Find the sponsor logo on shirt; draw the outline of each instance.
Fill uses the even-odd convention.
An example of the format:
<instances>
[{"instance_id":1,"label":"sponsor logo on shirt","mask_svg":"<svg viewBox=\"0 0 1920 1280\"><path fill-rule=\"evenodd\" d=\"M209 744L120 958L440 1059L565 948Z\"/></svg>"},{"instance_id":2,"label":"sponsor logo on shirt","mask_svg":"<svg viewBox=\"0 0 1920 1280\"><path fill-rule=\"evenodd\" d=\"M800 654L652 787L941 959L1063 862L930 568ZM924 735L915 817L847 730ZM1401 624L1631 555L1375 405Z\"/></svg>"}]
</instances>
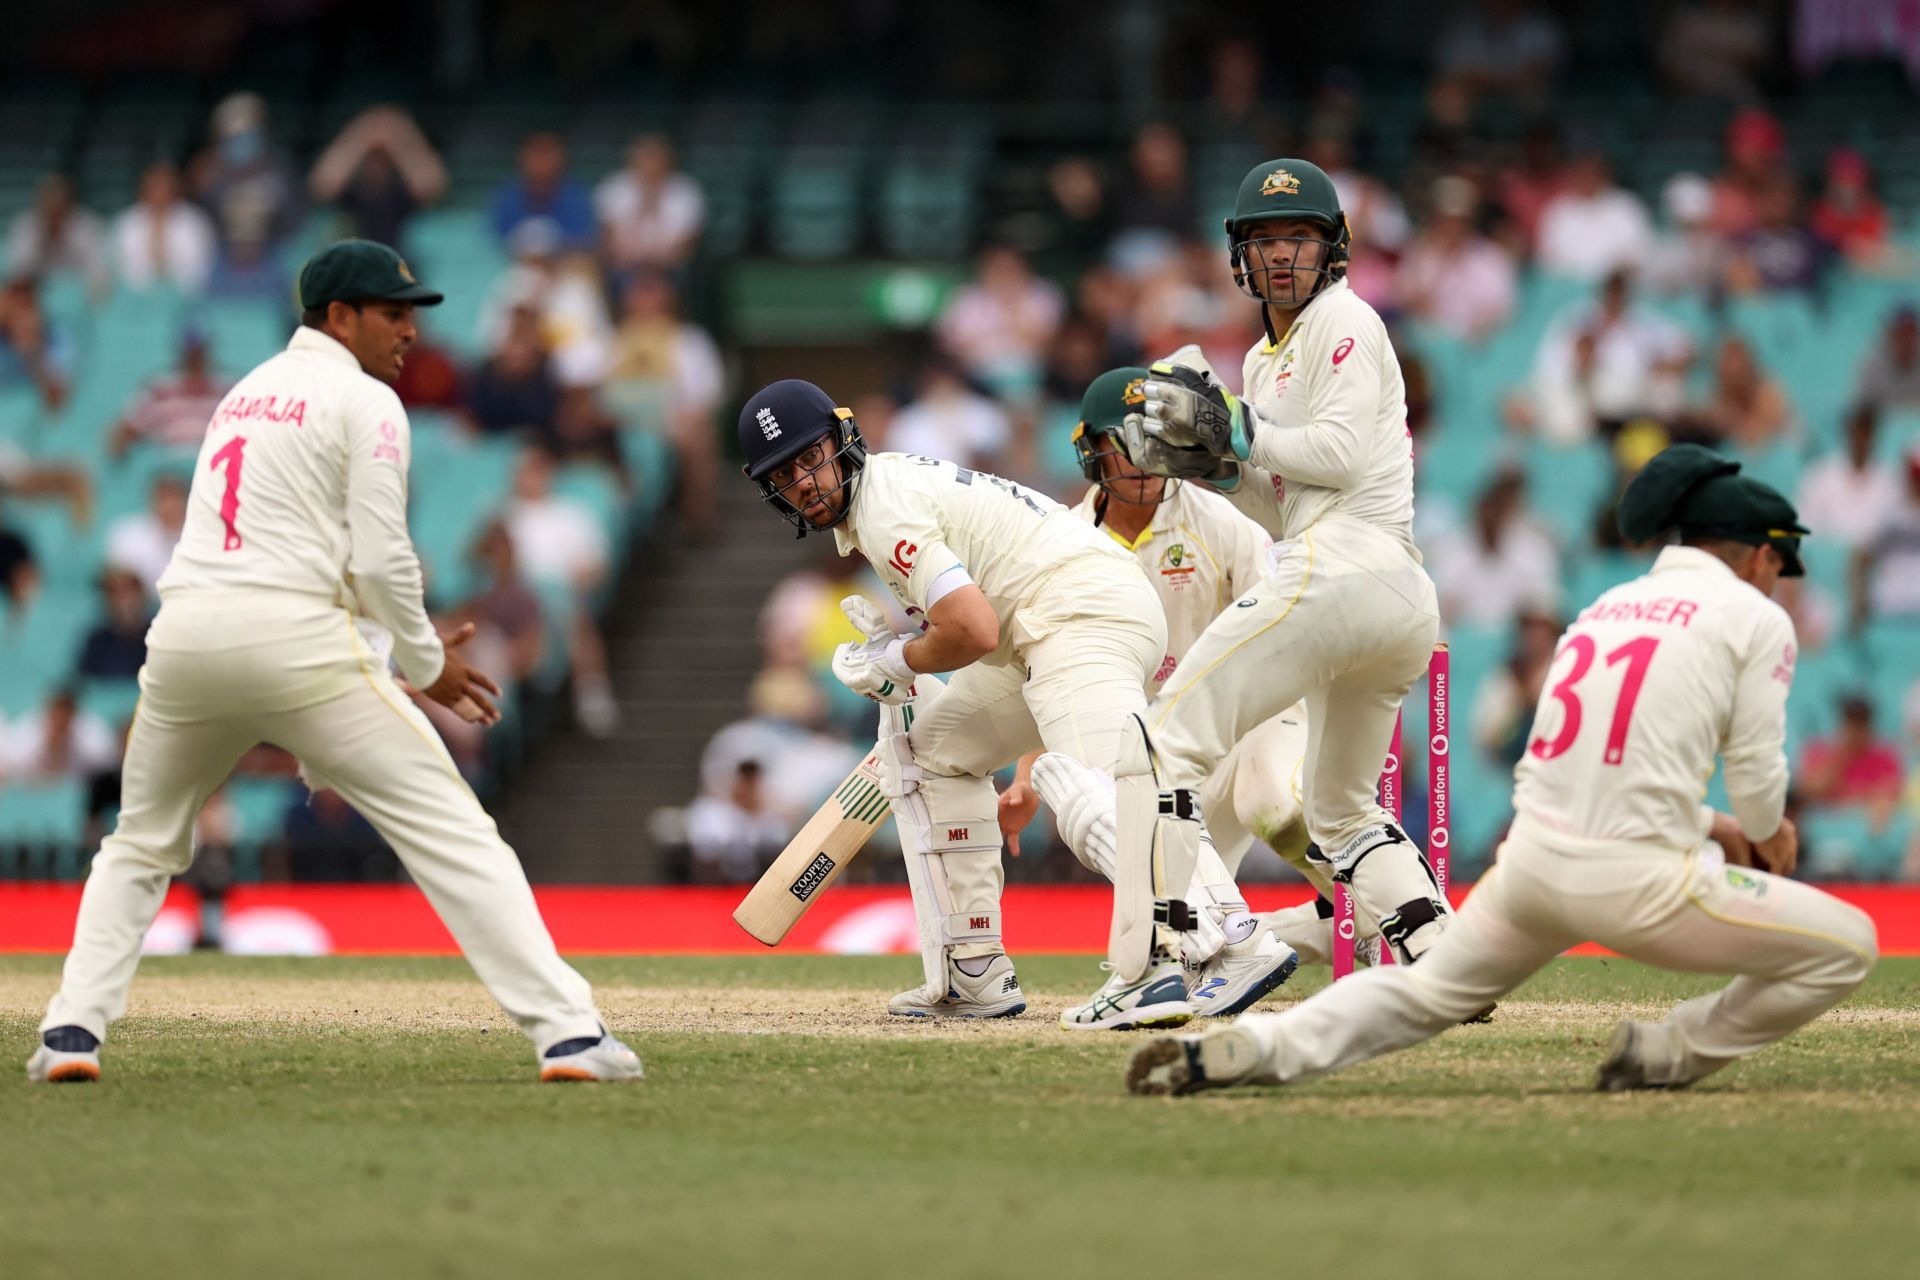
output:
<instances>
[{"instance_id":1,"label":"sponsor logo on shirt","mask_svg":"<svg viewBox=\"0 0 1920 1280\"><path fill-rule=\"evenodd\" d=\"M1342 340L1333 350L1331 358L1333 366L1339 365L1349 356L1356 342L1351 336Z\"/></svg>"},{"instance_id":2,"label":"sponsor logo on shirt","mask_svg":"<svg viewBox=\"0 0 1920 1280\"><path fill-rule=\"evenodd\" d=\"M1154 678L1154 683L1164 683L1175 671L1177 667L1177 658L1170 654L1164 657L1163 661Z\"/></svg>"},{"instance_id":3,"label":"sponsor logo on shirt","mask_svg":"<svg viewBox=\"0 0 1920 1280\"><path fill-rule=\"evenodd\" d=\"M916 544L904 540L897 541L888 564L902 575L910 577L913 571L918 549Z\"/></svg>"}]
</instances>

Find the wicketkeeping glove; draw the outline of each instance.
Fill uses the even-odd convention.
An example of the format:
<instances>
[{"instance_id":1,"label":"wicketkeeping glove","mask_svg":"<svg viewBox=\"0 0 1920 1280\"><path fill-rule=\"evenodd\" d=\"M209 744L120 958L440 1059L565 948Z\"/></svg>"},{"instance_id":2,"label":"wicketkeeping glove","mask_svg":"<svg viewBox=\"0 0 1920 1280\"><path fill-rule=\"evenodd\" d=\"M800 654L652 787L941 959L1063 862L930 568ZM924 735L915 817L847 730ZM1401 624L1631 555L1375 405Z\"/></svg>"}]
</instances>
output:
<instances>
[{"instance_id":1,"label":"wicketkeeping glove","mask_svg":"<svg viewBox=\"0 0 1920 1280\"><path fill-rule=\"evenodd\" d=\"M1178 479L1203 479L1229 489L1238 481L1239 463L1231 458L1221 458L1199 447L1177 447L1148 432L1144 415L1130 414L1123 419L1119 433L1120 449L1134 465L1149 475Z\"/></svg>"},{"instance_id":2,"label":"wicketkeeping glove","mask_svg":"<svg viewBox=\"0 0 1920 1280\"><path fill-rule=\"evenodd\" d=\"M1245 461L1250 453L1253 422L1251 410L1207 374L1170 362L1158 362L1150 367L1151 378L1143 384L1145 432L1173 448L1200 449L1216 457Z\"/></svg>"}]
</instances>

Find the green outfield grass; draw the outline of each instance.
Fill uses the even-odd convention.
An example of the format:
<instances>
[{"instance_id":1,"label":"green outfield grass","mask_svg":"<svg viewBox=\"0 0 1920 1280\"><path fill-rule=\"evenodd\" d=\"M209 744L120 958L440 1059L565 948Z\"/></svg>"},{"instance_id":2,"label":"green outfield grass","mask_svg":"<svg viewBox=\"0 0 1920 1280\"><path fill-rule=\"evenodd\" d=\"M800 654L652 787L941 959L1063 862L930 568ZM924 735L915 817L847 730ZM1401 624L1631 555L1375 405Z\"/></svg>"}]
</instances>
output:
<instances>
[{"instance_id":1,"label":"green outfield grass","mask_svg":"<svg viewBox=\"0 0 1920 1280\"><path fill-rule=\"evenodd\" d=\"M1098 977L1088 959L1026 958L1020 970L1036 1009L1013 1023L933 1027L886 1020L884 997L918 977L914 960L768 957L584 960L610 1021L647 1059L649 1080L623 1088L535 1086L530 1051L455 960L148 961L97 1086L29 1087L19 1069L58 968L53 958L0 958L0 1040L14 1060L0 1080L0 1277L602 1276L1205 1277L1687 1277L1909 1275L1920 1250L1920 960L1887 960L1849 1005L1711 1086L1676 1095L1595 1095L1585 1091L1612 1023L1714 985L1617 961L1563 960L1504 1005L1497 1021L1309 1087L1173 1100L1129 1098L1120 1080L1133 1037L1059 1032L1052 1018ZM1275 998L1283 1004L1320 984L1309 974Z\"/></svg>"}]
</instances>

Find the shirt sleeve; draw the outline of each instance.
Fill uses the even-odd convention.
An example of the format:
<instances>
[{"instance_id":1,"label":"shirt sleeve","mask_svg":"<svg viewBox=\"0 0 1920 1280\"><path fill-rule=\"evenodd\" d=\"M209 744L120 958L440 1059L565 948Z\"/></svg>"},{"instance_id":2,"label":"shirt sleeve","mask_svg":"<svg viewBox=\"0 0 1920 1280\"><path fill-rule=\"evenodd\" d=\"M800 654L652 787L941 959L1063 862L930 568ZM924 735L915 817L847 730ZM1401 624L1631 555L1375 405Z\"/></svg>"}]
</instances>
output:
<instances>
[{"instance_id":1,"label":"shirt sleeve","mask_svg":"<svg viewBox=\"0 0 1920 1280\"><path fill-rule=\"evenodd\" d=\"M410 431L404 408L391 390L383 387L355 399L346 412L348 568L363 614L393 633L395 661L414 687L424 689L438 679L446 662L443 647L425 611L423 574L407 528L407 481L410 458Z\"/></svg>"},{"instance_id":2,"label":"shirt sleeve","mask_svg":"<svg viewBox=\"0 0 1920 1280\"><path fill-rule=\"evenodd\" d=\"M889 585L903 581L902 602L925 613L930 607L929 592L936 580L963 561L948 546L936 500L907 468L881 468L870 465L865 484L884 481L885 493L870 493L866 498L860 549Z\"/></svg>"},{"instance_id":3,"label":"shirt sleeve","mask_svg":"<svg viewBox=\"0 0 1920 1280\"><path fill-rule=\"evenodd\" d=\"M1386 341L1383 328L1343 308L1303 344L1302 368L1296 377L1307 385L1309 421L1304 427L1283 429L1256 424L1249 460L1291 481L1337 490L1352 489L1365 473L1374 444L1370 438L1380 397Z\"/></svg>"},{"instance_id":4,"label":"shirt sleeve","mask_svg":"<svg viewBox=\"0 0 1920 1280\"><path fill-rule=\"evenodd\" d=\"M1784 748L1786 736L1786 706L1798 650L1793 625L1783 610L1770 606L1758 617L1746 635L1735 642L1745 650L1739 656L1732 713L1723 752L1726 785L1733 815L1748 838L1759 842L1772 836L1781 826L1790 775Z\"/></svg>"}]
</instances>

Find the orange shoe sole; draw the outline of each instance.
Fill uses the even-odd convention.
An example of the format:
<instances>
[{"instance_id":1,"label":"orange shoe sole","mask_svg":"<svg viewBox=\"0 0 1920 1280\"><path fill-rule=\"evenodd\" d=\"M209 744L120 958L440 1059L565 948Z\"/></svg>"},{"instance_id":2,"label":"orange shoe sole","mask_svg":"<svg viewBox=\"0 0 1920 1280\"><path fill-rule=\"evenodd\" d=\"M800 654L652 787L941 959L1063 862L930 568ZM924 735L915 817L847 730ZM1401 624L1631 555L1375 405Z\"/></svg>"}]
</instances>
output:
<instances>
[{"instance_id":1,"label":"orange shoe sole","mask_svg":"<svg viewBox=\"0 0 1920 1280\"><path fill-rule=\"evenodd\" d=\"M98 1082L102 1075L98 1066L82 1062L75 1062L60 1066L49 1071L47 1078L49 1083L72 1082Z\"/></svg>"},{"instance_id":2,"label":"orange shoe sole","mask_svg":"<svg viewBox=\"0 0 1920 1280\"><path fill-rule=\"evenodd\" d=\"M583 1068L556 1066L543 1069L540 1078L542 1082L593 1082L599 1079L594 1073Z\"/></svg>"}]
</instances>

